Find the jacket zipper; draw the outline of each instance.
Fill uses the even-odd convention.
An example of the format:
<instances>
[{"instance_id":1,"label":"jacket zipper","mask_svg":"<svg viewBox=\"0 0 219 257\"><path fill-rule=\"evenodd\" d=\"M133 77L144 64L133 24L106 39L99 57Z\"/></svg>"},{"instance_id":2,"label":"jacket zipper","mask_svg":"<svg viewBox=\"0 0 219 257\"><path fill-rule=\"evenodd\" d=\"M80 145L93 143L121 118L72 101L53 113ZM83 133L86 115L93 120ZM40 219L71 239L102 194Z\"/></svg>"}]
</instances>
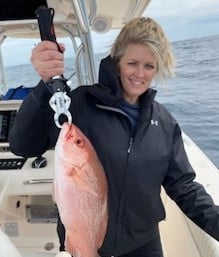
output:
<instances>
[{"instance_id":1,"label":"jacket zipper","mask_svg":"<svg viewBox=\"0 0 219 257\"><path fill-rule=\"evenodd\" d=\"M127 151L127 161L128 163L129 154L130 154L133 142L133 137L132 135L129 139L129 143ZM114 248L115 250L117 249L117 245L118 231L116 227L116 230L114 242ZM117 218L116 224L118 221L118 215L119 211L118 210L117 216L116 220ZM112 255L111 257L116 257L116 255ZM126 168L127 170L127 167Z\"/></svg>"},{"instance_id":2,"label":"jacket zipper","mask_svg":"<svg viewBox=\"0 0 219 257\"><path fill-rule=\"evenodd\" d=\"M131 149L133 142L133 137L130 137L129 142L129 146L127 151L128 155L131 151Z\"/></svg>"},{"instance_id":3,"label":"jacket zipper","mask_svg":"<svg viewBox=\"0 0 219 257\"><path fill-rule=\"evenodd\" d=\"M112 111L114 111L123 115L127 117L128 117L126 113L118 108L114 107L107 106L99 104L96 104L97 107L101 109ZM127 150L128 157L129 159L129 154L130 154L133 142L134 137L131 135L129 139L128 149ZM117 242L118 232L116 228L116 231L114 244L114 248L116 251L117 246ZM111 257L116 257L116 255L111 255ZM118 222L118 221L119 220L115 221ZM118 217L117 218L118 220Z\"/></svg>"}]
</instances>

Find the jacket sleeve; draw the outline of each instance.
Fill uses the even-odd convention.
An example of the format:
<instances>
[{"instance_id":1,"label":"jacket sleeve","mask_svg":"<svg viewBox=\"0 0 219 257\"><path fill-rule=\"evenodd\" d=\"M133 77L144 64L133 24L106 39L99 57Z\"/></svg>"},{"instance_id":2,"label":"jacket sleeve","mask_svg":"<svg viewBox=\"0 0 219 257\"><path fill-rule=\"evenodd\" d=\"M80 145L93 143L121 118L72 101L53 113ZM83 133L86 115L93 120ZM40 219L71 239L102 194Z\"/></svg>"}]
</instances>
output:
<instances>
[{"instance_id":1,"label":"jacket sleeve","mask_svg":"<svg viewBox=\"0 0 219 257\"><path fill-rule=\"evenodd\" d=\"M9 133L9 140L10 150L17 155L25 157L29 157L38 156L44 153L45 151L54 146L55 142L55 138L58 133L58 129L55 127L53 119L54 112L49 105L49 100L51 96L43 81L40 82L29 94L24 100L19 110L14 123Z\"/></svg>"},{"instance_id":2,"label":"jacket sleeve","mask_svg":"<svg viewBox=\"0 0 219 257\"><path fill-rule=\"evenodd\" d=\"M186 215L195 223L206 232L212 236L217 240L219 240L219 206L215 205L212 198L206 191L202 185L194 181L195 177L195 173L188 160L184 147L180 129L178 125L176 125L173 139L171 159L169 164L168 171L163 183L165 189L167 193L177 204Z\"/></svg>"}]
</instances>

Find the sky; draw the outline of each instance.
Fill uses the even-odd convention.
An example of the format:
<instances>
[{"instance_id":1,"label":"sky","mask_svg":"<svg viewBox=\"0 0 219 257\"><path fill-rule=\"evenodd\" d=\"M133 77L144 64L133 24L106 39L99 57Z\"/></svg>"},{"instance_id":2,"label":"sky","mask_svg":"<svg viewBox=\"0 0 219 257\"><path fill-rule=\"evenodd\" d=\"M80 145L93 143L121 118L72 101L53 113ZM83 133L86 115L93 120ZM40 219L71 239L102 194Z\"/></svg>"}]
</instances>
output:
<instances>
[{"instance_id":1,"label":"sky","mask_svg":"<svg viewBox=\"0 0 219 257\"><path fill-rule=\"evenodd\" d=\"M171 41L175 41L198 37L206 36L211 35L219 35L219 0L185 0L181 1L177 0L152 0L145 12L145 16L150 16L158 21L164 29L168 36Z\"/></svg>"},{"instance_id":2,"label":"sky","mask_svg":"<svg viewBox=\"0 0 219 257\"><path fill-rule=\"evenodd\" d=\"M176 0L151 0L151 2L144 13L144 16L149 16L155 19L163 28L171 42L193 38L214 35L219 35L219 0L182 0L184 1ZM5 65L14 65L22 63L30 63L30 53L36 42L29 40L20 40L15 42L10 40L8 40L4 45L3 57L5 61ZM103 34L99 35L95 33L92 33L94 52L104 52L108 50L118 32L119 31L111 31L103 36ZM67 48L65 55L68 56L70 53ZM19 48L19 55L16 54Z\"/></svg>"},{"instance_id":3,"label":"sky","mask_svg":"<svg viewBox=\"0 0 219 257\"><path fill-rule=\"evenodd\" d=\"M212 35L219 35L219 0L182 0L184 1L176 0L151 0L151 1L143 15L151 17L157 21L161 25L168 37L171 42L183 40L192 38L201 37ZM107 49L109 44L113 42L113 40L117 34L116 32L112 32L108 33L108 39L100 39L96 33L94 37L99 39L95 43L95 49L101 49L101 46L105 45Z\"/></svg>"}]
</instances>

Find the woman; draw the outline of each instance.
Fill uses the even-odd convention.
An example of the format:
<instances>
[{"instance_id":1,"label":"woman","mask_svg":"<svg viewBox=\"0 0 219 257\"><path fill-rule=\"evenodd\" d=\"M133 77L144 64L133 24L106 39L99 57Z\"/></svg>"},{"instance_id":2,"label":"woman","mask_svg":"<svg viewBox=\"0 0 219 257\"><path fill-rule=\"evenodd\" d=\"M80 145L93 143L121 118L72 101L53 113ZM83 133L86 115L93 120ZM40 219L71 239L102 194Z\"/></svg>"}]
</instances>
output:
<instances>
[{"instance_id":1,"label":"woman","mask_svg":"<svg viewBox=\"0 0 219 257\"><path fill-rule=\"evenodd\" d=\"M194 182L195 174L188 161L183 145L180 128L176 121L166 109L154 99L156 91L150 88L154 80L163 82L174 74L174 60L171 47L162 29L153 19L141 17L133 20L126 24L116 39L111 51L111 55L101 61L99 75L99 83L92 86L81 86L70 93L71 103L70 110L75 124L85 133L92 143L104 167L107 176L109 187L109 220L108 227L104 242L99 252L101 256L158 257L163 256L158 227L158 223L165 218L165 211L160 197L161 185L165 188L168 195L175 201L185 214L204 230L219 241L219 207L214 204L211 198L200 184ZM53 113L48 103L51 96L45 82L55 75L64 73L63 55L57 51L57 47L53 42L43 41L32 51L32 63L42 79L40 83L24 101L20 109L15 123L10 133L10 147L14 153L27 157L39 155L55 145L59 131L53 120ZM64 248L64 229L59 220L58 227L62 251Z\"/></svg>"}]
</instances>

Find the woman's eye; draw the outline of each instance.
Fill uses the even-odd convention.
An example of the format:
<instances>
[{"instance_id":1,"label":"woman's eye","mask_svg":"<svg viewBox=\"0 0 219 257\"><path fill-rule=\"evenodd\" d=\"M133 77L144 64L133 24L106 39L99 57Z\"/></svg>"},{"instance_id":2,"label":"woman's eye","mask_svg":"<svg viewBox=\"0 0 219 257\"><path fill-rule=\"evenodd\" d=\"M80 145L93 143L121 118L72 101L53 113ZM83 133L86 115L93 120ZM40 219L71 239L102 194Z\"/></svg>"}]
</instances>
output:
<instances>
[{"instance_id":1,"label":"woman's eye","mask_svg":"<svg viewBox=\"0 0 219 257\"><path fill-rule=\"evenodd\" d=\"M146 64L145 67L147 69L154 69L154 66L150 64Z\"/></svg>"},{"instance_id":2,"label":"woman's eye","mask_svg":"<svg viewBox=\"0 0 219 257\"><path fill-rule=\"evenodd\" d=\"M129 62L128 65L133 66L137 65L136 64L135 62Z\"/></svg>"}]
</instances>

